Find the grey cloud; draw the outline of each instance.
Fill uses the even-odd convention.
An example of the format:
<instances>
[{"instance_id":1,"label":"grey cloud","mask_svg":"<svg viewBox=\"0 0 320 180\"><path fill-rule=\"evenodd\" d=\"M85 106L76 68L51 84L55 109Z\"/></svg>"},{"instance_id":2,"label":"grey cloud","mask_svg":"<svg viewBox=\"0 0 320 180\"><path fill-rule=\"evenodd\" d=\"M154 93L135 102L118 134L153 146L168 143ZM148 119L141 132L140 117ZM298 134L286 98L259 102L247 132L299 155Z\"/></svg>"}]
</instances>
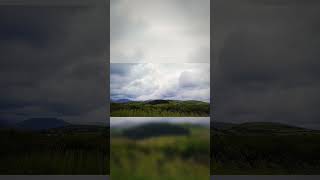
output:
<instances>
[{"instance_id":1,"label":"grey cloud","mask_svg":"<svg viewBox=\"0 0 320 180\"><path fill-rule=\"evenodd\" d=\"M192 63L202 62L209 63L210 35L210 15L209 0L156 0L148 1L140 0L136 1L116 0L111 0L111 60L113 63L120 62L130 63L145 62L194 62Z\"/></svg>"},{"instance_id":2,"label":"grey cloud","mask_svg":"<svg viewBox=\"0 0 320 180\"><path fill-rule=\"evenodd\" d=\"M107 58L106 51L107 46L106 27L107 22L105 14L105 7L98 3L93 2L86 6L27 6L2 6L0 20L1 27L0 34L0 57L1 70L0 83L1 103L0 107L6 107L0 109L2 119L21 120L31 117L40 116L57 116L76 123L90 123L90 121L105 121L106 115L89 119L80 118L91 112L103 108L107 109L106 104L106 100L107 96L106 91L107 76L106 69Z\"/></svg>"},{"instance_id":3,"label":"grey cloud","mask_svg":"<svg viewBox=\"0 0 320 180\"><path fill-rule=\"evenodd\" d=\"M233 122L268 121L278 122L312 128L320 128L320 114L317 109L320 99L318 93L320 89L319 58L320 54L318 50L320 43L319 25L318 21L320 14L318 1L276 1L247 1L219 0L214 2L215 12L213 37L217 37L213 42L213 88L213 94L215 102L215 121Z\"/></svg>"}]
</instances>

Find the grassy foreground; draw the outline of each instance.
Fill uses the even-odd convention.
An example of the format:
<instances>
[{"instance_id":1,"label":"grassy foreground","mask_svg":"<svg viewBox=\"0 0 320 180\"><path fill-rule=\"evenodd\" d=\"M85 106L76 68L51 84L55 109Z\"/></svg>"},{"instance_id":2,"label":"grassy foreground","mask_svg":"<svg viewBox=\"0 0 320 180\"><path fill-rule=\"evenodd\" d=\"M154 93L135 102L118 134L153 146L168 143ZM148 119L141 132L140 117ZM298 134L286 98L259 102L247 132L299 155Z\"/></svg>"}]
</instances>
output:
<instances>
[{"instance_id":1,"label":"grassy foreground","mask_svg":"<svg viewBox=\"0 0 320 180\"><path fill-rule=\"evenodd\" d=\"M108 131L99 132L90 132L62 133L59 129L59 133L51 132L22 132L14 130L8 130L2 129L0 132L0 174L15 175L47 174L54 175L70 175L97 174L106 175L109 171L109 154Z\"/></svg>"},{"instance_id":2,"label":"grassy foreground","mask_svg":"<svg viewBox=\"0 0 320 180\"><path fill-rule=\"evenodd\" d=\"M211 174L220 175L291 175L320 174L320 153L319 155L320 146L319 142L320 138L320 133L317 131L313 131L276 124L266 124L252 123L250 124L244 124L226 129L213 129L211 133L212 142L211 145Z\"/></svg>"},{"instance_id":3,"label":"grassy foreground","mask_svg":"<svg viewBox=\"0 0 320 180\"><path fill-rule=\"evenodd\" d=\"M113 102L111 105L110 112L112 117L209 117L210 107L209 103L198 101L187 101L165 100L153 100L155 101L143 102L137 102L117 103Z\"/></svg>"},{"instance_id":4,"label":"grassy foreground","mask_svg":"<svg viewBox=\"0 0 320 180\"><path fill-rule=\"evenodd\" d=\"M190 180L209 179L210 168L209 167L209 154L210 150L209 143L209 129L203 128L191 128L191 134L182 136L182 135L177 136L171 135L137 139L132 139L129 137L125 136L121 133L111 135L111 146L110 169L110 175L112 179L151 180L160 180L164 179L169 180L179 180L181 179Z\"/></svg>"}]
</instances>

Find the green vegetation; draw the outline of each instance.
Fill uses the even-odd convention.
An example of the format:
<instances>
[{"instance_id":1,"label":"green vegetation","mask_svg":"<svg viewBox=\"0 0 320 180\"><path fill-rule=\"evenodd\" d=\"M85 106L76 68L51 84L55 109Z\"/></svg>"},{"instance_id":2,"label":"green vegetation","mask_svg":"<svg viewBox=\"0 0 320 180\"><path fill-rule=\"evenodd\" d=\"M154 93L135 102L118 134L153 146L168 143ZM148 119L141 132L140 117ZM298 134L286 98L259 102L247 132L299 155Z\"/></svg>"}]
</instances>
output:
<instances>
[{"instance_id":1,"label":"green vegetation","mask_svg":"<svg viewBox=\"0 0 320 180\"><path fill-rule=\"evenodd\" d=\"M144 125L135 128L129 129L123 131L123 135L130 139L143 139L152 137L174 135L174 136L185 135L189 135L189 130L182 127L166 123L152 123Z\"/></svg>"},{"instance_id":2,"label":"green vegetation","mask_svg":"<svg viewBox=\"0 0 320 180\"><path fill-rule=\"evenodd\" d=\"M188 180L209 179L209 174L210 170L209 165L209 154L210 150L209 141L209 128L183 125L176 129L185 129L188 134L184 134L161 131L160 128L153 128L154 132L154 135L150 135L150 131L146 130L144 138L142 137L143 131L141 127L133 128L131 132L138 132L140 138L139 139L128 137L128 134L125 135L119 131L114 131L117 133L111 133L111 143L110 174L112 179L151 180L160 180L164 179L169 180L178 180L183 179ZM154 124L152 126L158 126L163 128L167 127L173 129L173 126ZM152 128L150 124L146 126Z\"/></svg>"},{"instance_id":3,"label":"green vegetation","mask_svg":"<svg viewBox=\"0 0 320 180\"><path fill-rule=\"evenodd\" d=\"M212 129L211 134L212 141L211 146L211 174L220 175L229 175L233 174L258 175L303 174L320 174L320 153L319 155L320 146L319 142L320 138L320 133L317 131L313 131L285 125L272 123L247 123L245 124L236 125L223 129Z\"/></svg>"},{"instance_id":4,"label":"green vegetation","mask_svg":"<svg viewBox=\"0 0 320 180\"><path fill-rule=\"evenodd\" d=\"M73 131L69 128L65 130L61 129L52 130L48 131L36 132L19 131L11 129L0 129L0 174L10 174L15 175L26 174L50 174L57 175L61 174L66 175L97 174L106 175L109 171L109 145L108 141L109 137L109 131L107 128L101 127L87 131L86 128L82 129L78 127L77 131Z\"/></svg>"},{"instance_id":5,"label":"green vegetation","mask_svg":"<svg viewBox=\"0 0 320 180\"><path fill-rule=\"evenodd\" d=\"M153 101L137 102L119 103L111 102L111 108L110 112L112 117L209 117L210 107L209 103L198 101L187 101L165 100L155 100Z\"/></svg>"}]
</instances>

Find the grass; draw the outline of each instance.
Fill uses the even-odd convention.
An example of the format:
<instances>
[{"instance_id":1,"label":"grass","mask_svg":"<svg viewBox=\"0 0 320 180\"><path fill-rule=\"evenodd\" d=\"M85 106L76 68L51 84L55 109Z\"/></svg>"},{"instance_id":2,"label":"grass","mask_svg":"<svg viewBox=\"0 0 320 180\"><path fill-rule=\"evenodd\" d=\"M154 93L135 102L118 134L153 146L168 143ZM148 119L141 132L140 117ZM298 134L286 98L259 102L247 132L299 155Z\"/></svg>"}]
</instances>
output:
<instances>
[{"instance_id":1,"label":"grass","mask_svg":"<svg viewBox=\"0 0 320 180\"><path fill-rule=\"evenodd\" d=\"M112 117L208 117L210 110L209 103L197 101L186 101L164 100L155 101L148 102L139 102L117 103L111 103L110 113Z\"/></svg>"},{"instance_id":2,"label":"grass","mask_svg":"<svg viewBox=\"0 0 320 180\"><path fill-rule=\"evenodd\" d=\"M209 164L209 154L210 150L209 143L209 129L203 128L189 127L191 134L187 135L167 135L169 136L162 135L160 136L141 139L132 139L121 134L111 135L111 149L110 166L111 178L114 179L153 180L167 179L170 180L177 180L184 179L189 180L208 179L210 171Z\"/></svg>"},{"instance_id":3,"label":"grass","mask_svg":"<svg viewBox=\"0 0 320 180\"><path fill-rule=\"evenodd\" d=\"M104 132L81 133L49 134L41 132L21 132L13 130L1 130L0 133L1 140L0 141L0 174L17 175L24 174L22 175L40 174L63 175L102 174L108 174L109 170L109 161L108 135Z\"/></svg>"},{"instance_id":4,"label":"grass","mask_svg":"<svg viewBox=\"0 0 320 180\"><path fill-rule=\"evenodd\" d=\"M302 133L302 130L297 129L297 134L288 128L282 129L278 129L276 134L274 133L276 129L272 129L259 134L246 134L243 129L237 134L233 132L238 128L233 128L233 131L225 131L222 133L215 133L213 130L211 134L212 141L211 146L211 174L220 175L291 175L314 174L320 174L320 168L320 146L319 142L320 134L306 131Z\"/></svg>"}]
</instances>

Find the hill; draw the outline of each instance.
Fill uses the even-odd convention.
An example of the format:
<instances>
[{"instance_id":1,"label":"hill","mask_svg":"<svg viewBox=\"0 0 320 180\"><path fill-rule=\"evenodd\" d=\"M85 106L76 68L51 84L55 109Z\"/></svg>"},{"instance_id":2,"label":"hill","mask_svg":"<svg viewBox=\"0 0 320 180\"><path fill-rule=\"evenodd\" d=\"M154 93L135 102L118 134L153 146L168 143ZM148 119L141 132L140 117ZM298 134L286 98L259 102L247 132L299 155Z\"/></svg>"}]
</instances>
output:
<instances>
[{"instance_id":1,"label":"hill","mask_svg":"<svg viewBox=\"0 0 320 180\"><path fill-rule=\"evenodd\" d=\"M219 122L213 121L213 124L212 122L213 126L212 127L219 130L226 129L230 128L236 125L236 124L231 123Z\"/></svg>"},{"instance_id":2,"label":"hill","mask_svg":"<svg viewBox=\"0 0 320 180\"><path fill-rule=\"evenodd\" d=\"M267 122L249 122L247 123L237 124L221 123L217 123L217 124L213 126L217 132L213 132L213 133L217 133L218 132L226 134L243 135L284 135L297 134L316 133L320 133L320 131L306 129L304 128L288 125L279 123Z\"/></svg>"},{"instance_id":3,"label":"hill","mask_svg":"<svg viewBox=\"0 0 320 180\"><path fill-rule=\"evenodd\" d=\"M133 100L127 99L111 99L111 102L120 103L125 103L130 102Z\"/></svg>"},{"instance_id":4,"label":"hill","mask_svg":"<svg viewBox=\"0 0 320 180\"><path fill-rule=\"evenodd\" d=\"M55 128L61 128L70 125L70 123L68 123L63 120L55 118L31 118L26 120L25 120L16 124L16 128L27 130L45 130Z\"/></svg>"},{"instance_id":5,"label":"hill","mask_svg":"<svg viewBox=\"0 0 320 180\"><path fill-rule=\"evenodd\" d=\"M112 102L110 108L110 112L112 117L184 117L208 117L210 113L210 104L206 102L196 101L192 100L190 101L168 100L151 100L147 101L134 101L123 103Z\"/></svg>"}]
</instances>

